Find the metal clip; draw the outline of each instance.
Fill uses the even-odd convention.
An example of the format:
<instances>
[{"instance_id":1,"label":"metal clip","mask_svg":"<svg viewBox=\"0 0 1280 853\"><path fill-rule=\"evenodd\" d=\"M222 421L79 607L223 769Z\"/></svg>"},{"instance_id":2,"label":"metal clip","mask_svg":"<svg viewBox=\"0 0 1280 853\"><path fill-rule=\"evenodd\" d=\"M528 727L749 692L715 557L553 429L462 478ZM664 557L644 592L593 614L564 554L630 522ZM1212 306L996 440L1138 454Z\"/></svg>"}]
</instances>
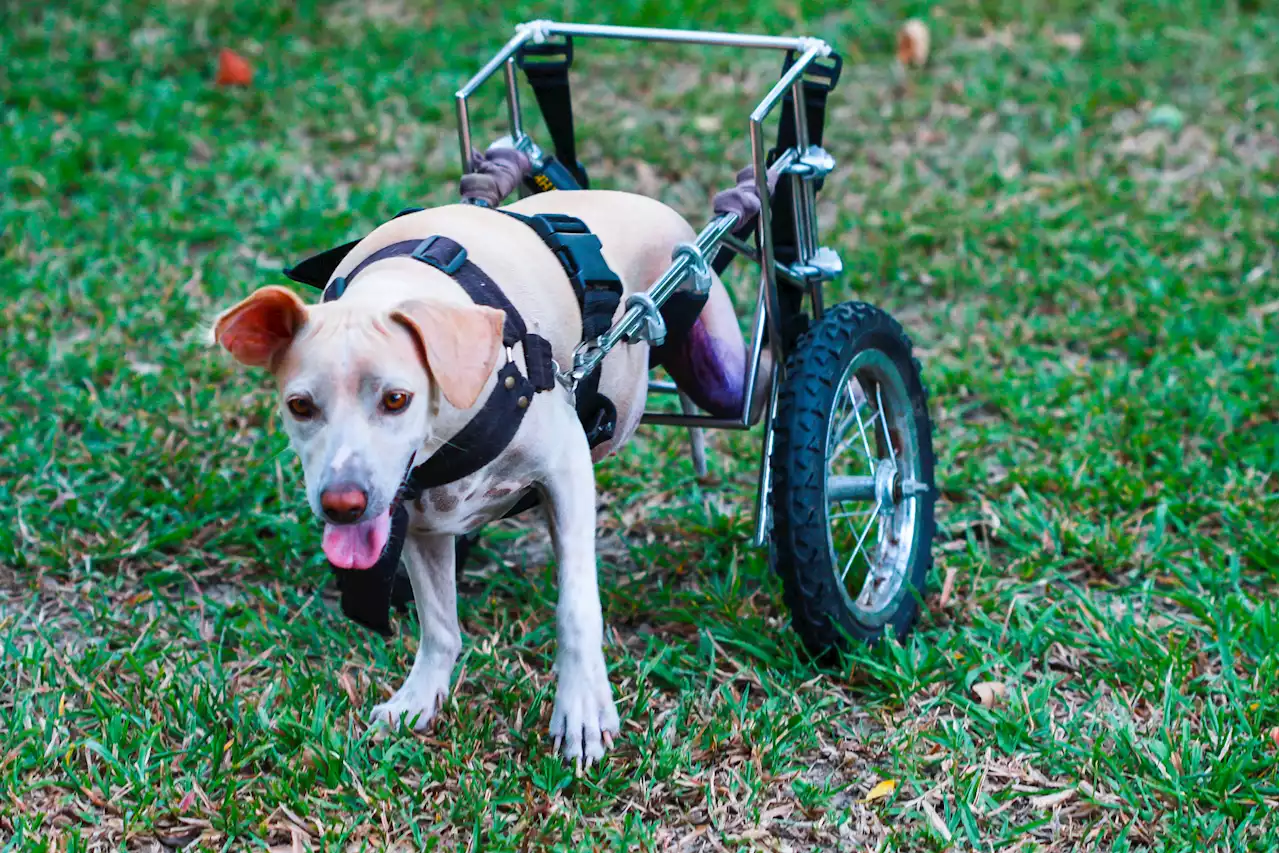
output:
<instances>
[{"instance_id":1,"label":"metal clip","mask_svg":"<svg viewBox=\"0 0 1280 853\"><path fill-rule=\"evenodd\" d=\"M539 19L532 21L517 25L516 32L528 32L532 41L536 44L541 44L546 42L547 38L547 28L551 21L544 19Z\"/></svg>"},{"instance_id":2,"label":"metal clip","mask_svg":"<svg viewBox=\"0 0 1280 853\"><path fill-rule=\"evenodd\" d=\"M789 272L794 278L807 281L824 280L833 280L842 273L842 262L839 255L832 249L825 247L820 247L815 252L807 264L794 264L789 266Z\"/></svg>"},{"instance_id":3,"label":"metal clip","mask_svg":"<svg viewBox=\"0 0 1280 853\"><path fill-rule=\"evenodd\" d=\"M627 343L634 343L638 340L644 340L655 346L659 346L664 343L667 330L658 306L647 292L635 293L628 297L625 304L628 311L637 307L642 310L641 324L635 332L626 336Z\"/></svg>"},{"instance_id":4,"label":"metal clip","mask_svg":"<svg viewBox=\"0 0 1280 853\"><path fill-rule=\"evenodd\" d=\"M686 282L692 286L693 292L700 296L708 293L712 285L713 279L711 270L705 258L694 243L688 242L678 243L674 248L671 256L673 261L677 261L682 256L688 258L689 266Z\"/></svg>"},{"instance_id":5,"label":"metal clip","mask_svg":"<svg viewBox=\"0 0 1280 853\"><path fill-rule=\"evenodd\" d=\"M781 170L784 174L794 174L808 180L822 179L836 167L834 157L824 149L816 145L812 145Z\"/></svg>"}]
</instances>

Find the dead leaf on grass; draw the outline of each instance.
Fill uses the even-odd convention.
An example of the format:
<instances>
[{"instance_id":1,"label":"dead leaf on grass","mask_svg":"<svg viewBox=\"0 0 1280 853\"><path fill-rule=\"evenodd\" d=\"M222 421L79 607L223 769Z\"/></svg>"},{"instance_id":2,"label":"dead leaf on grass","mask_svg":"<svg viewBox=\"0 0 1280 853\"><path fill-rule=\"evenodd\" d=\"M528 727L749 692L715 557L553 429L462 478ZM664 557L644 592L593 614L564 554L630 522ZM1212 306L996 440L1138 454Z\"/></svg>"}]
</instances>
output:
<instances>
[{"instance_id":1,"label":"dead leaf on grass","mask_svg":"<svg viewBox=\"0 0 1280 853\"><path fill-rule=\"evenodd\" d=\"M1052 793L1031 798L1029 802L1032 807L1036 809L1052 809L1066 802L1074 797L1078 791L1074 787Z\"/></svg>"},{"instance_id":2,"label":"dead leaf on grass","mask_svg":"<svg viewBox=\"0 0 1280 853\"><path fill-rule=\"evenodd\" d=\"M974 684L972 690L982 706L986 708L992 708L1007 695L1007 687L1001 682L991 681Z\"/></svg>"},{"instance_id":3,"label":"dead leaf on grass","mask_svg":"<svg viewBox=\"0 0 1280 853\"><path fill-rule=\"evenodd\" d=\"M927 63L930 47L930 34L924 23L918 19L911 19L906 22L899 31L897 38L897 59L905 66L923 66Z\"/></svg>"},{"instance_id":4,"label":"dead leaf on grass","mask_svg":"<svg viewBox=\"0 0 1280 853\"><path fill-rule=\"evenodd\" d=\"M874 785L861 802L868 803L887 797L893 793L897 786L896 780L890 779L885 779Z\"/></svg>"},{"instance_id":5,"label":"dead leaf on grass","mask_svg":"<svg viewBox=\"0 0 1280 853\"><path fill-rule=\"evenodd\" d=\"M1068 32L1064 33L1051 31L1050 38L1052 43L1067 50L1072 53L1077 53L1082 49L1084 40L1081 34Z\"/></svg>"},{"instance_id":6,"label":"dead leaf on grass","mask_svg":"<svg viewBox=\"0 0 1280 853\"><path fill-rule=\"evenodd\" d=\"M942 589L938 603L939 608L945 607L950 603L954 588L957 571L956 566L948 566L946 572Z\"/></svg>"},{"instance_id":7,"label":"dead leaf on grass","mask_svg":"<svg viewBox=\"0 0 1280 853\"><path fill-rule=\"evenodd\" d=\"M217 72L215 78L215 83L220 86L248 86L252 83L253 71L247 60L232 50L224 48L219 52Z\"/></svg>"},{"instance_id":8,"label":"dead leaf on grass","mask_svg":"<svg viewBox=\"0 0 1280 853\"><path fill-rule=\"evenodd\" d=\"M944 821L932 805L926 800L921 800L920 805L931 825L938 834L948 843L952 841L952 834Z\"/></svg>"}]
</instances>

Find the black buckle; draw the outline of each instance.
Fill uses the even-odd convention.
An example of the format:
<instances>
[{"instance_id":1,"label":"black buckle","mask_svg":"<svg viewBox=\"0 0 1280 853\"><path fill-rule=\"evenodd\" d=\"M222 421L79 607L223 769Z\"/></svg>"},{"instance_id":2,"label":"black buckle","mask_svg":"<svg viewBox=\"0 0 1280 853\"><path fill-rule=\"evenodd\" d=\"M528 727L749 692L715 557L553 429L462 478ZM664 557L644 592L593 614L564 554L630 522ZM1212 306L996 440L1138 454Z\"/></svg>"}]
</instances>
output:
<instances>
[{"instance_id":1,"label":"black buckle","mask_svg":"<svg viewBox=\"0 0 1280 853\"><path fill-rule=\"evenodd\" d=\"M826 57L816 57L806 69L803 76L805 83L809 86L819 88L826 92L832 91L838 82L843 66L843 60L840 54L833 51ZM797 54L795 50L791 50L786 53L783 65L783 75L796 62Z\"/></svg>"},{"instance_id":2,"label":"black buckle","mask_svg":"<svg viewBox=\"0 0 1280 853\"><path fill-rule=\"evenodd\" d=\"M409 256L415 259L424 262L440 270L449 276L453 276L467 260L466 249L459 246L458 251L447 263L427 254L437 240L441 239L441 235L432 235L421 242Z\"/></svg>"},{"instance_id":3,"label":"black buckle","mask_svg":"<svg viewBox=\"0 0 1280 853\"><path fill-rule=\"evenodd\" d=\"M573 63L573 42L570 36L564 35L561 40L553 37L539 43L527 42L521 45L516 55L517 65L528 74L543 75L556 74L567 71ZM531 63L527 61L531 58L536 59Z\"/></svg>"}]
</instances>

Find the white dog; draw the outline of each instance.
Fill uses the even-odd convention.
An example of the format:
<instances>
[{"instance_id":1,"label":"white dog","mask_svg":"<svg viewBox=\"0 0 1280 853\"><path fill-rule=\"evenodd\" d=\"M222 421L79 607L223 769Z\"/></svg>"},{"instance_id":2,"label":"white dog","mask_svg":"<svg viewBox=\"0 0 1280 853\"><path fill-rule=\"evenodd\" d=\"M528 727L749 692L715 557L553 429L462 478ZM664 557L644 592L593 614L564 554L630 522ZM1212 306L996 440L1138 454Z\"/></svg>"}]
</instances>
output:
<instances>
[{"instance_id":1,"label":"white dog","mask_svg":"<svg viewBox=\"0 0 1280 853\"><path fill-rule=\"evenodd\" d=\"M363 264L339 299L309 306L286 287L266 286L219 316L214 329L215 340L245 365L267 368L276 380L284 426L304 468L308 502L325 524L322 547L334 567L368 570L385 552L405 473L447 447L487 400L532 373L525 346L503 346L505 311L478 304L447 270L401 254ZM517 399L522 419L514 435L490 463L460 479L429 488L403 505L408 514L403 553L422 632L412 671L392 698L373 709L373 721L423 727L441 710L461 643L456 610L454 538L502 516L530 489L537 491L548 515L558 566L556 694L550 729L566 759L600 758L619 726L602 648L603 620L596 582L594 463L622 445L639 424L646 398L650 348L644 342L616 347L602 363L599 389L617 408L613 439L590 449L570 392L560 386ZM480 206L452 205L399 216L374 230L343 259L332 278L344 280L378 249L439 234L465 248L465 258L500 288L529 331L548 342L556 365L569 366L582 336L582 312L564 268L535 232L519 220ZM646 289L670 265L674 246L693 239L693 229L673 210L649 198L616 192L584 191L537 194L505 208L528 215L553 212L580 218L601 241L605 258L628 294ZM709 411L740 405L746 350L727 295L717 279L701 316L667 369Z\"/></svg>"}]
</instances>

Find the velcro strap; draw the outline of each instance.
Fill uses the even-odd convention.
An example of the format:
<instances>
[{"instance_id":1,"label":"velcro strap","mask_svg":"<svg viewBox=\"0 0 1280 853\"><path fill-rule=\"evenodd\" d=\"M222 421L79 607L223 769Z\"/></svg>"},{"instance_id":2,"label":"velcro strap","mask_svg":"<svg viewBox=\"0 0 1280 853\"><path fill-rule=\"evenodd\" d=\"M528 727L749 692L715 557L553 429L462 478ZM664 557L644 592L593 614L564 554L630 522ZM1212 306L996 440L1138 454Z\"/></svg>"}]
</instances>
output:
<instances>
[{"instance_id":1,"label":"velcro strap","mask_svg":"<svg viewBox=\"0 0 1280 853\"><path fill-rule=\"evenodd\" d=\"M549 390L555 386L555 369L551 344L544 338L536 334L530 333L524 337L524 356L528 378L536 392Z\"/></svg>"}]
</instances>

